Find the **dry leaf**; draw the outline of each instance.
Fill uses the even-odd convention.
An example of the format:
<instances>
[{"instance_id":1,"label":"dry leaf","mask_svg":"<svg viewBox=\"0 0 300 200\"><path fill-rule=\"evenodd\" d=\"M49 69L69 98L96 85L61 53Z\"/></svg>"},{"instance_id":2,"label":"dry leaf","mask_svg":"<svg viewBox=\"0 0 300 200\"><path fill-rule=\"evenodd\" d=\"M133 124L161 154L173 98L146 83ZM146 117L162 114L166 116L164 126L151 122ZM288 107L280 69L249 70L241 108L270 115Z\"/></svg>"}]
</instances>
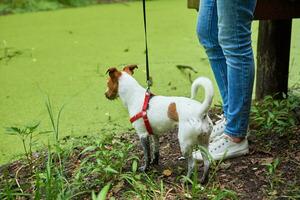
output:
<instances>
[{"instance_id":1,"label":"dry leaf","mask_svg":"<svg viewBox=\"0 0 300 200\"><path fill-rule=\"evenodd\" d=\"M220 164L220 169L224 169L225 170L230 168L231 164L230 162L224 162Z\"/></svg>"},{"instance_id":2,"label":"dry leaf","mask_svg":"<svg viewBox=\"0 0 300 200\"><path fill-rule=\"evenodd\" d=\"M112 188L112 192L115 194L119 192L123 187L124 185L124 181L119 181L121 182L117 182L119 183Z\"/></svg>"},{"instance_id":3,"label":"dry leaf","mask_svg":"<svg viewBox=\"0 0 300 200\"><path fill-rule=\"evenodd\" d=\"M163 175L168 177L172 175L172 171L168 169L166 169L163 171Z\"/></svg>"},{"instance_id":4,"label":"dry leaf","mask_svg":"<svg viewBox=\"0 0 300 200\"><path fill-rule=\"evenodd\" d=\"M113 150L113 147L110 145L105 145L105 147L104 145L105 149L109 150Z\"/></svg>"},{"instance_id":5,"label":"dry leaf","mask_svg":"<svg viewBox=\"0 0 300 200\"><path fill-rule=\"evenodd\" d=\"M298 141L296 140L289 140L289 143L292 145L297 144Z\"/></svg>"},{"instance_id":6,"label":"dry leaf","mask_svg":"<svg viewBox=\"0 0 300 200\"><path fill-rule=\"evenodd\" d=\"M260 164L263 165L268 165L272 163L273 162L273 158L271 157L267 157L269 158L264 158L260 160Z\"/></svg>"},{"instance_id":7,"label":"dry leaf","mask_svg":"<svg viewBox=\"0 0 300 200\"><path fill-rule=\"evenodd\" d=\"M295 159L299 162L300 162L300 152L296 153Z\"/></svg>"},{"instance_id":8,"label":"dry leaf","mask_svg":"<svg viewBox=\"0 0 300 200\"><path fill-rule=\"evenodd\" d=\"M238 173L243 170L248 168L248 166L236 166L234 169L234 171Z\"/></svg>"}]
</instances>

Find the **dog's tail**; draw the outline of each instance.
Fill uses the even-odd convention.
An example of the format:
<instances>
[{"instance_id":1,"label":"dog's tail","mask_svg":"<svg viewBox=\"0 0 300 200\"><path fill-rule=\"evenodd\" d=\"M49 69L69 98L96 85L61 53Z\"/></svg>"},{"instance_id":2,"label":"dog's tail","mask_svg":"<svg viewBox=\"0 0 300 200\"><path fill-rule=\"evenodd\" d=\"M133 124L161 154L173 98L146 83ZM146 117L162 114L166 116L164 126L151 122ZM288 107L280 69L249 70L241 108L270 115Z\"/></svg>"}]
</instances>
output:
<instances>
[{"instance_id":1,"label":"dog's tail","mask_svg":"<svg viewBox=\"0 0 300 200\"><path fill-rule=\"evenodd\" d=\"M201 113L203 112L207 112L211 105L214 94L214 91L212 82L208 78L204 77L200 77L193 81L191 88L191 98L194 99L195 99L198 89L201 85L204 89L205 91L205 98L202 104Z\"/></svg>"}]
</instances>

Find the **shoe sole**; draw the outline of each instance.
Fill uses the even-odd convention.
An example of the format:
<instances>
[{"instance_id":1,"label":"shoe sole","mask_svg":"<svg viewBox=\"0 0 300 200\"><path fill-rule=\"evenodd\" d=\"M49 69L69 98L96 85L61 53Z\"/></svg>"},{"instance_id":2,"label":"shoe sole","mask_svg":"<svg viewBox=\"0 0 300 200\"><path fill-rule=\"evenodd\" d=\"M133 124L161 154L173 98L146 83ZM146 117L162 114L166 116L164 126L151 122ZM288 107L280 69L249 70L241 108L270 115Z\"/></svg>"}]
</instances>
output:
<instances>
[{"instance_id":1,"label":"shoe sole","mask_svg":"<svg viewBox=\"0 0 300 200\"><path fill-rule=\"evenodd\" d=\"M224 157L224 154L220 155L220 154L215 156L213 159L216 160L222 160L238 157L243 156L248 154L249 153L249 149L245 149L243 150L237 151L233 154L229 155L229 153L227 156L227 153Z\"/></svg>"},{"instance_id":2,"label":"shoe sole","mask_svg":"<svg viewBox=\"0 0 300 200\"><path fill-rule=\"evenodd\" d=\"M213 159L214 160L222 160L238 157L246 155L249 153L249 149L248 148L246 149L235 152L233 155L226 156L228 155L224 156L224 154L215 156ZM193 159L202 161L203 159L200 151L195 151L197 152L193 152Z\"/></svg>"}]
</instances>

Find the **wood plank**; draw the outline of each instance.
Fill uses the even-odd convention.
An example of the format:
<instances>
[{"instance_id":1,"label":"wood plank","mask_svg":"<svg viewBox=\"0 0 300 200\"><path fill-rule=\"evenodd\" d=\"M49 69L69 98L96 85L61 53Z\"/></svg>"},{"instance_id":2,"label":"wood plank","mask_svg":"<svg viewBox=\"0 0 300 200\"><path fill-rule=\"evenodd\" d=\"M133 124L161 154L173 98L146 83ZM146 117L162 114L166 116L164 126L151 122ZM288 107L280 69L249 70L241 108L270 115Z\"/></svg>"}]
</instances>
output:
<instances>
[{"instance_id":1,"label":"wood plank","mask_svg":"<svg viewBox=\"0 0 300 200\"><path fill-rule=\"evenodd\" d=\"M300 0L257 0L257 4L254 16L255 21L256 20L279 19L283 19L300 18ZM188 0L188 8L193 8L198 10L199 6L199 0Z\"/></svg>"},{"instance_id":2,"label":"wood plank","mask_svg":"<svg viewBox=\"0 0 300 200\"><path fill-rule=\"evenodd\" d=\"M275 20L280 19L284 19L299 18L300 16L300 0L258 0L254 16L254 19L258 20L262 20L275 19Z\"/></svg>"}]
</instances>

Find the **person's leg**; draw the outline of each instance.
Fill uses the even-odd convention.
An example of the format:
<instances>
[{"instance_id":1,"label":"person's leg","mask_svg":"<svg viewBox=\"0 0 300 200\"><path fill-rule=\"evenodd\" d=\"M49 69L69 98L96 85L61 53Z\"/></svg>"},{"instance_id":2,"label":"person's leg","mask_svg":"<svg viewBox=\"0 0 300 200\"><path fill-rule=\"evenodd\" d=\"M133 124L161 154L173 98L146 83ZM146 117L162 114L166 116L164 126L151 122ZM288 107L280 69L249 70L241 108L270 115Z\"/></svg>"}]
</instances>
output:
<instances>
[{"instance_id":1,"label":"person's leg","mask_svg":"<svg viewBox=\"0 0 300 200\"><path fill-rule=\"evenodd\" d=\"M242 139L246 137L250 111L254 74L254 62L251 44L251 26L256 0L214 0L217 2L218 24L218 40L226 59L228 88L227 94L228 106L226 115L227 123L225 133L213 140L209 147L209 152L214 160L221 160L232 157L240 156L248 153L249 151L247 139ZM193 157L202 161L202 157L198 152L194 152Z\"/></svg>"},{"instance_id":2,"label":"person's leg","mask_svg":"<svg viewBox=\"0 0 300 200\"><path fill-rule=\"evenodd\" d=\"M217 0L218 25L219 31L218 37L220 45L226 58L227 68L228 92L228 108L226 117L227 119L227 123L225 131L226 135L236 138L245 138L247 133L252 96L252 92L254 79L254 61L251 43L251 24L256 3L256 0Z\"/></svg>"},{"instance_id":3,"label":"person's leg","mask_svg":"<svg viewBox=\"0 0 300 200\"><path fill-rule=\"evenodd\" d=\"M217 8L217 4L216 0L201 0L200 2L198 19L197 26L197 31L198 39L205 49L217 83L219 88L223 103L223 109L225 117L227 116L228 102L228 91L227 86L228 88L227 77L227 67L226 60L223 53L221 46L219 45L218 34L218 23Z\"/></svg>"}]
</instances>

